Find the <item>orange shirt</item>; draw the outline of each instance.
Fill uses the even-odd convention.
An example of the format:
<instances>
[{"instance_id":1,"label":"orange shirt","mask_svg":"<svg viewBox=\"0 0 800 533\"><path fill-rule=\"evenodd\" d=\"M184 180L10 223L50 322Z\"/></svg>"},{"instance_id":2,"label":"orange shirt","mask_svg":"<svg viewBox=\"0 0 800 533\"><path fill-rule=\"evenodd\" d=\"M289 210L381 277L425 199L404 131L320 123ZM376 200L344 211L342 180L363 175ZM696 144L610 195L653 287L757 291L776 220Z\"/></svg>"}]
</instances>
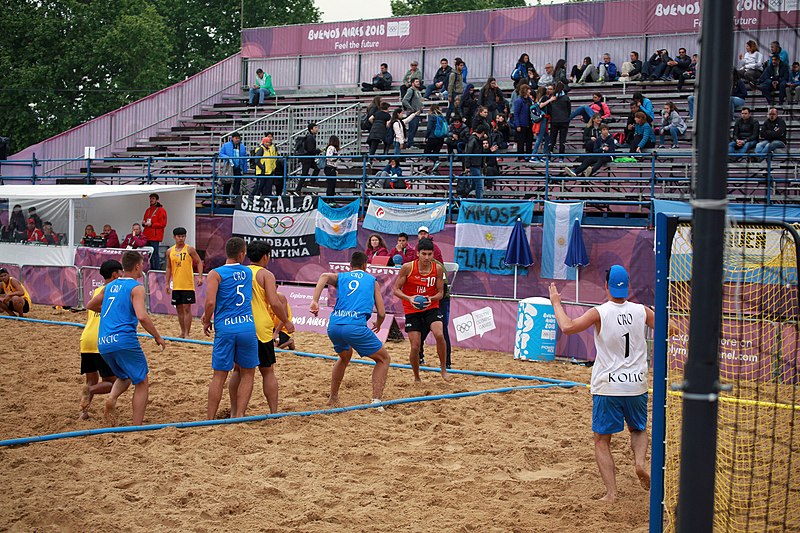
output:
<instances>
[{"instance_id":1,"label":"orange shirt","mask_svg":"<svg viewBox=\"0 0 800 533\"><path fill-rule=\"evenodd\" d=\"M438 265L434 262L431 262L431 270L429 274L423 276L419 270L419 260L414 260L412 264L411 272L408 276L402 288L402 292L407 295L413 297L417 295L421 295L431 297L437 294L436 282ZM415 308L410 302L404 300L402 301L405 314L418 313L439 307L439 300L432 301L430 306L423 310Z\"/></svg>"}]
</instances>

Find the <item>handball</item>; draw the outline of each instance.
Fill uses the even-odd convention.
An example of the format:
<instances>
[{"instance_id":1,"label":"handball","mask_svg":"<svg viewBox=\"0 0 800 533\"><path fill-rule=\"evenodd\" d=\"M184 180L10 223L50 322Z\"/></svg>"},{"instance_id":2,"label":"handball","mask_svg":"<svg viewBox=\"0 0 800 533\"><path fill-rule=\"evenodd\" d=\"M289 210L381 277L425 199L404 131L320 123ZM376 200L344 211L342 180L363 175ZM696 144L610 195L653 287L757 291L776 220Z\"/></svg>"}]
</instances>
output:
<instances>
[{"instance_id":1,"label":"handball","mask_svg":"<svg viewBox=\"0 0 800 533\"><path fill-rule=\"evenodd\" d=\"M392 259L393 265L396 266L402 266L403 260L403 256L399 254L395 254Z\"/></svg>"},{"instance_id":2,"label":"handball","mask_svg":"<svg viewBox=\"0 0 800 533\"><path fill-rule=\"evenodd\" d=\"M428 306L427 305L427 300L426 296L418 295L413 298L413 306L417 309L421 310Z\"/></svg>"}]
</instances>

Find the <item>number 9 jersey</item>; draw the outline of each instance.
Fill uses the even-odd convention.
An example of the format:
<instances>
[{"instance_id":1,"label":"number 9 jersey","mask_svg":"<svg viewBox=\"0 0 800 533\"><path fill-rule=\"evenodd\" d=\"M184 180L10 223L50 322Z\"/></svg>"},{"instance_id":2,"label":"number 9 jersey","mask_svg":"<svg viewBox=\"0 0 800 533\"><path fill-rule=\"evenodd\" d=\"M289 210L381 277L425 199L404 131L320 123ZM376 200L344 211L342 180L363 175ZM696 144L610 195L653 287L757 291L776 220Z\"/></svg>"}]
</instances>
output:
<instances>
[{"instance_id":1,"label":"number 9 jersey","mask_svg":"<svg viewBox=\"0 0 800 533\"><path fill-rule=\"evenodd\" d=\"M239 331L252 330L255 336L255 329L252 311L252 273L250 268L238 264L227 264L214 269L220 277L214 313L214 327L217 332Z\"/></svg>"},{"instance_id":2,"label":"number 9 jersey","mask_svg":"<svg viewBox=\"0 0 800 533\"><path fill-rule=\"evenodd\" d=\"M372 314L375 303L374 298L375 279L372 275L360 270L339 273L337 279L337 292L336 303L330 318L329 325L366 325L369 318Z\"/></svg>"}]
</instances>

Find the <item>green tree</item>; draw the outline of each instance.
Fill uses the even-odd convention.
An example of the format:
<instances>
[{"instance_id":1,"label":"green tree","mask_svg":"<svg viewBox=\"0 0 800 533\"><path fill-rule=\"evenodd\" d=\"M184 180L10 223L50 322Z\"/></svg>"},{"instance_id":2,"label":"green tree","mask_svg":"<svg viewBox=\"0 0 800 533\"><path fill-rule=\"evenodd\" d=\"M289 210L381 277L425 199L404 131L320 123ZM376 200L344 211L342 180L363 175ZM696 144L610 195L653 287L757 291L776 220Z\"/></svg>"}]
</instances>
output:
<instances>
[{"instance_id":1,"label":"green tree","mask_svg":"<svg viewBox=\"0 0 800 533\"><path fill-rule=\"evenodd\" d=\"M526 5L525 0L460 0L458 3L451 0L391 0L391 5L393 16L403 16L440 13L448 12L482 10L491 9L515 7L522 7Z\"/></svg>"}]
</instances>

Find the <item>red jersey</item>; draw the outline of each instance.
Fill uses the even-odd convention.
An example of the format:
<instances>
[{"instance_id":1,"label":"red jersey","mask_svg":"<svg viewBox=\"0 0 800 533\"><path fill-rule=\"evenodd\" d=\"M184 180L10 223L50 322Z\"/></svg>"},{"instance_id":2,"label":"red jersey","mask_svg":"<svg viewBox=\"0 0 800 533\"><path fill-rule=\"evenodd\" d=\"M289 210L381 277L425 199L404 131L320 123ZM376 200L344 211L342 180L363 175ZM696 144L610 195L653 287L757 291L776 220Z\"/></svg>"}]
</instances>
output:
<instances>
[{"instance_id":1,"label":"red jersey","mask_svg":"<svg viewBox=\"0 0 800 533\"><path fill-rule=\"evenodd\" d=\"M426 296L430 298L437 294L436 282L437 276L437 264L432 261L431 272L427 275L421 275L419 268L419 259L412 262L411 272L408 276L402 288L402 292L407 295L412 297L418 295ZM405 314L412 314L434 309L439 307L439 300L432 301L430 306L422 310L416 308L409 302L404 300L402 301Z\"/></svg>"}]
</instances>

